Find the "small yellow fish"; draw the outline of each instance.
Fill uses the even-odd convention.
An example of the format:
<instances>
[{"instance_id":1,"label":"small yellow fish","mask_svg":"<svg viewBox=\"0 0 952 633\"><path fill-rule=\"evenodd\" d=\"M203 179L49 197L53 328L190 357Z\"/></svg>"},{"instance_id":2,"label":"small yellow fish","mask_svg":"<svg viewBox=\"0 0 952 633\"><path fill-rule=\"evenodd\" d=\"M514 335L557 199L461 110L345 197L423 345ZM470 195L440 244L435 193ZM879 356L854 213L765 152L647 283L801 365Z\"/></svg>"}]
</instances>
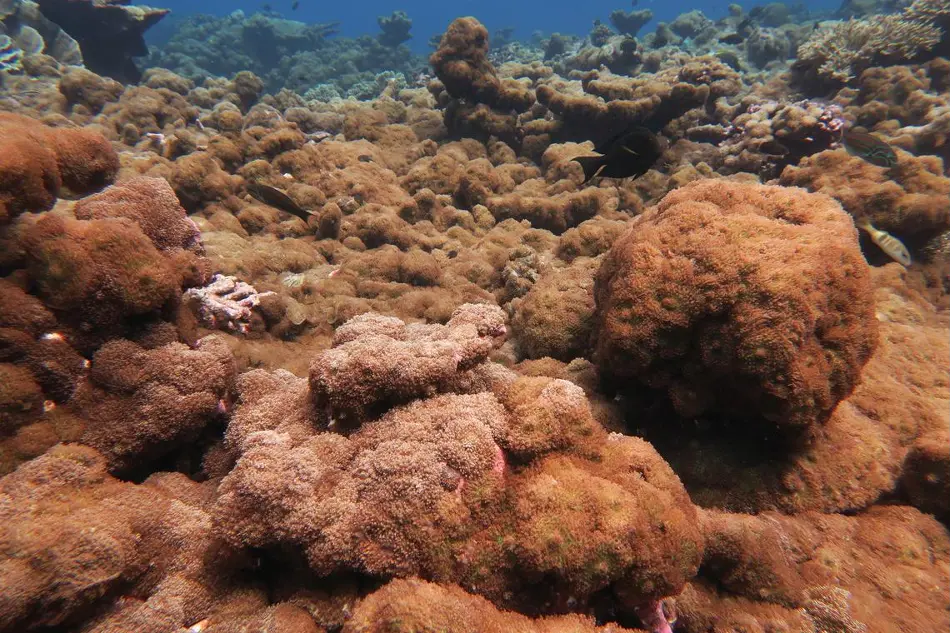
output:
<instances>
[{"instance_id":1,"label":"small yellow fish","mask_svg":"<svg viewBox=\"0 0 952 633\"><path fill-rule=\"evenodd\" d=\"M882 230L877 229L867 220L863 220L859 222L858 226L869 234L873 242L894 260L907 267L911 265L912 261L909 251L901 241L887 232Z\"/></svg>"}]
</instances>

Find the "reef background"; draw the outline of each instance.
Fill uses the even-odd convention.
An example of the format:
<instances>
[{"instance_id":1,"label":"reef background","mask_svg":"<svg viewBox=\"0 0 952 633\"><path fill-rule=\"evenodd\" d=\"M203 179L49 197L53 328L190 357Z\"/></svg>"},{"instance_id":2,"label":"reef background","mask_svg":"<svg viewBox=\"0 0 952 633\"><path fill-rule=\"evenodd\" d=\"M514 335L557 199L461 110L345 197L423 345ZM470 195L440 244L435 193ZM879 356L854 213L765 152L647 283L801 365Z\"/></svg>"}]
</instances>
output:
<instances>
[{"instance_id":1,"label":"reef background","mask_svg":"<svg viewBox=\"0 0 952 633\"><path fill-rule=\"evenodd\" d=\"M640 6L611 7L578 34L506 32L467 16L445 21L425 56L408 48L413 15L386 11L372 33L350 37L329 21L302 23L262 12L173 18L165 10L91 0L0 1L0 631L221 633L234 631L624 633L941 631L949 627L949 3L849 1L820 13L795 5L731 6L709 16L690 7L660 23ZM663 155L643 176L587 182L575 158L634 125L657 134ZM902 241L913 261L902 267L872 241L866 222ZM889 148L875 153L843 144L845 130L870 132ZM175 26L163 44L147 48L144 36L166 24Z\"/></svg>"}]
</instances>

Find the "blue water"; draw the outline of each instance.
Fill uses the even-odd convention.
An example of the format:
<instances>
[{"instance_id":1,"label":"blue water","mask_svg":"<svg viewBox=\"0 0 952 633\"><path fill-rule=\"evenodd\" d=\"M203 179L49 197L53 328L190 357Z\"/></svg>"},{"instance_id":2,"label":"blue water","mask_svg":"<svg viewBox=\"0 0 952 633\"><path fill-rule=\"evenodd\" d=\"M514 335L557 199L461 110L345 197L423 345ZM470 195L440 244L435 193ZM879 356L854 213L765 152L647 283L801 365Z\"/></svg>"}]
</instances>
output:
<instances>
[{"instance_id":1,"label":"blue water","mask_svg":"<svg viewBox=\"0 0 952 633\"><path fill-rule=\"evenodd\" d=\"M477 17L490 31L506 27L515 27L514 39L527 40L534 31L584 35L590 31L593 20L598 19L607 24L609 15L614 10L652 9L656 19L641 32L646 33L659 21L671 21L680 14L699 8L708 18L716 20L726 15L729 2L709 0L700 2L653 0L639 0L637 6L617 0L588 0L575 2L536 0L459 0L452 2L365 0L328 2L323 0L299 0L301 6L295 11L291 10L292 0L271 0L267 2L231 2L227 0L209 0L199 3L189 0L153 0L150 4L171 9L173 13L163 26L162 22L149 33L152 40L162 40L174 25L174 17L198 12L216 15L225 15L239 9L249 13L259 10L263 4L269 4L272 10L288 18L308 22L340 22L340 35L350 37L379 33L376 16L387 15L396 10L404 10L413 21L412 39L406 44L418 53L428 52L427 40L434 34L442 33L450 22L457 17L469 15ZM788 4L803 4L813 11L834 11L840 4L839 0L815 0ZM743 0L736 3L746 10L764 2Z\"/></svg>"}]
</instances>

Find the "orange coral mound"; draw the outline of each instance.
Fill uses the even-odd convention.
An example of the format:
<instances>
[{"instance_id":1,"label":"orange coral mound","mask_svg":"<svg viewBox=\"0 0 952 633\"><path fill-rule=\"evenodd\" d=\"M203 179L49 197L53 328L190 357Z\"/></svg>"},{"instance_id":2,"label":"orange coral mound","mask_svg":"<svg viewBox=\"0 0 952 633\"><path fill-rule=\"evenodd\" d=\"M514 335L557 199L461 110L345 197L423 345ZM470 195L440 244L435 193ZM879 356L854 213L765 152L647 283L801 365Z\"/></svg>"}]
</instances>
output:
<instances>
[{"instance_id":1,"label":"orange coral mound","mask_svg":"<svg viewBox=\"0 0 952 633\"><path fill-rule=\"evenodd\" d=\"M80 129L62 128L51 128L31 118L14 114L0 113L0 221L6 222L23 212L43 210L52 207L61 188L65 187L77 194L88 193L100 188L112 181L119 169L118 157L107 140L98 133Z\"/></svg>"},{"instance_id":2,"label":"orange coral mound","mask_svg":"<svg viewBox=\"0 0 952 633\"><path fill-rule=\"evenodd\" d=\"M665 390L679 414L690 417L706 412L726 414L752 422L769 435L798 430L826 420L838 402L852 391L876 343L876 330L868 268L860 252L851 219L832 199L795 189L707 180L693 183L667 195L658 206L639 217L631 229L615 243L596 275L597 361L606 377L621 389L647 388Z\"/></svg>"}]
</instances>

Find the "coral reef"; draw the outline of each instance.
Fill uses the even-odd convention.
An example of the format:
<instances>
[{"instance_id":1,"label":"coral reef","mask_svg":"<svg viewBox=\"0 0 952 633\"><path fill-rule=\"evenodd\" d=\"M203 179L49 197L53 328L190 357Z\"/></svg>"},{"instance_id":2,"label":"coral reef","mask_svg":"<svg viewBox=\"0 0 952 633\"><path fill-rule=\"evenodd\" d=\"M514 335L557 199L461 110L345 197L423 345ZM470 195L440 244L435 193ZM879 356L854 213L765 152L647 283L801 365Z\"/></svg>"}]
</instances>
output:
<instances>
[{"instance_id":1,"label":"coral reef","mask_svg":"<svg viewBox=\"0 0 952 633\"><path fill-rule=\"evenodd\" d=\"M385 46L396 47L412 38L409 33L412 26L412 22L404 11L395 11L389 16L381 16L376 19L382 32L378 37L379 42Z\"/></svg>"},{"instance_id":2,"label":"coral reef","mask_svg":"<svg viewBox=\"0 0 952 633\"><path fill-rule=\"evenodd\" d=\"M133 58L147 56L148 50L142 34L168 14L170 10L141 6L132 6L130 0L37 0L37 5L44 16L61 27L67 34L76 40L82 53L83 63L93 72L127 82L137 82L141 76Z\"/></svg>"},{"instance_id":3,"label":"coral reef","mask_svg":"<svg viewBox=\"0 0 952 633\"><path fill-rule=\"evenodd\" d=\"M554 269L541 277L515 306L512 321L516 346L522 356L529 358L549 357L565 361L584 356L590 349L595 305L593 296L594 276L598 264L597 260L578 258L570 267Z\"/></svg>"},{"instance_id":4,"label":"coral reef","mask_svg":"<svg viewBox=\"0 0 952 633\"><path fill-rule=\"evenodd\" d=\"M334 348L321 355L311 367L309 379L315 406L326 410L330 418L352 424L368 418L376 411L431 393L443 382L449 381L456 373L473 367L485 359L506 332L504 315L498 307L467 304L456 310L446 326L430 325L423 328L407 326L397 319L370 314L356 317L335 331ZM359 382L351 382L355 376L361 376Z\"/></svg>"},{"instance_id":5,"label":"coral reef","mask_svg":"<svg viewBox=\"0 0 952 633\"><path fill-rule=\"evenodd\" d=\"M616 10L612 12L609 19L613 26L623 35L637 36L638 32L649 22L653 19L653 12L649 9L644 9L636 11L628 12L620 10Z\"/></svg>"},{"instance_id":6,"label":"coral reef","mask_svg":"<svg viewBox=\"0 0 952 633\"><path fill-rule=\"evenodd\" d=\"M880 507L854 517L806 513L792 518L768 512L756 517L715 512L701 513L707 544L699 578L691 583L678 601L679 628L693 633L708 630L714 622L732 627L772 625L805 630L865 631L944 626L948 619L937 606L944 603L948 573L944 568L949 555L947 531L911 508ZM942 579L937 587L922 578ZM883 559L883 549L896 553ZM914 601L916 609L909 609L909 601Z\"/></svg>"},{"instance_id":7,"label":"coral reef","mask_svg":"<svg viewBox=\"0 0 952 633\"><path fill-rule=\"evenodd\" d=\"M198 437L203 428L219 415L235 379L235 365L227 346L219 339L207 338L198 342L196 350L175 342L149 351L130 341L120 339L111 341L100 348L93 357L88 380L81 383L70 401L70 407L83 417L96 422L87 427L80 439L82 443L100 450L111 470L126 472L133 468L139 468Z\"/></svg>"},{"instance_id":8,"label":"coral reef","mask_svg":"<svg viewBox=\"0 0 952 633\"><path fill-rule=\"evenodd\" d=\"M50 128L32 119L20 115L0 113L0 223L7 222L24 212L45 210L53 205L62 188L77 194L88 193L104 186L114 178L119 168L119 162L115 152L102 136L91 131L65 128Z\"/></svg>"},{"instance_id":9,"label":"coral reef","mask_svg":"<svg viewBox=\"0 0 952 633\"><path fill-rule=\"evenodd\" d=\"M522 378L476 358L448 373L429 376L410 370L431 361L431 331L370 315L354 319L340 328L348 342L317 357L309 383L287 374L249 373L238 379L242 402L226 433L226 449L239 453L237 464L224 479L215 515L222 534L232 544L259 547L285 542L304 548L311 568L321 576L348 568L382 576L420 575L435 581L463 583L500 605L536 611L543 601L587 601L593 593L613 586L629 614L679 590L697 561L701 544L694 523L694 510L676 477L646 442L601 431L592 417L583 391L569 382L545 378ZM327 382L314 369L337 367L337 372L385 385L373 375L390 378L388 390L420 397L440 391L454 391L416 401L364 422L348 436L316 429L340 427L322 403L347 397L355 383ZM409 350L417 344L419 360L398 360L393 367L406 367L404 375L394 375L386 365L341 365L335 352L357 342L371 346L381 338L379 331L388 331ZM453 317L476 332L491 312L464 307ZM538 577L552 578L547 588L531 581ZM450 320L449 332L468 330ZM550 530L552 525L564 525L563 534ZM290 472L309 473L301 482Z\"/></svg>"},{"instance_id":10,"label":"coral reef","mask_svg":"<svg viewBox=\"0 0 952 633\"><path fill-rule=\"evenodd\" d=\"M496 609L489 601L452 586L443 586L415 579L393 580L376 592L366 597L355 607L353 616L344 627L345 633L367 633L388 631L392 633L410 633L424 627L452 633L463 633L469 631L483 631L487 633L514 631L529 633L593 633L605 631L591 619L576 615L556 616L533 620L519 614ZM628 629L612 627L613 633L628 633Z\"/></svg>"},{"instance_id":11,"label":"coral reef","mask_svg":"<svg viewBox=\"0 0 952 633\"><path fill-rule=\"evenodd\" d=\"M933 0L914 0L901 14L877 15L859 19L852 19L818 31L797 49L797 61L793 68L803 75L802 81L835 82L846 83L865 69L877 65L885 65L913 59L932 48L942 40L942 31L934 23L944 18L948 22L949 8Z\"/></svg>"},{"instance_id":12,"label":"coral reef","mask_svg":"<svg viewBox=\"0 0 952 633\"><path fill-rule=\"evenodd\" d=\"M750 459L750 442L706 421L688 425L703 437L703 451L683 442L681 425L658 426L647 436L677 470L698 504L744 512L755 512L770 509L791 513L807 511L836 512L859 511L896 490L900 481L908 482L908 503L918 498L918 485L942 486L942 477L930 482L928 467L921 471L913 449L921 440L931 447L932 459L940 459L947 446L938 455L929 439L948 427L948 316L940 313L918 293L909 291L898 263L876 270L873 277L880 334L877 349L863 371L861 383L850 397L841 402L813 442L793 450L768 450L757 444L761 458ZM942 513L939 505L915 503L922 511Z\"/></svg>"},{"instance_id":13,"label":"coral reef","mask_svg":"<svg viewBox=\"0 0 952 633\"><path fill-rule=\"evenodd\" d=\"M189 15L178 27L169 42L160 47L154 47L148 61L150 66L169 69L198 83L215 76L231 76L242 70L250 71L261 77L270 92L277 93L282 87L302 94L324 85L338 96L354 92L358 93L375 83L375 77L386 71L395 71L407 81L420 74L426 61L400 44L408 38L409 19L399 14L382 19L379 37L332 38L337 29L337 24L307 24L260 13L248 15L239 10L223 17L198 14ZM365 94L361 98L373 98L381 94L379 89L369 95Z\"/></svg>"},{"instance_id":14,"label":"coral reef","mask_svg":"<svg viewBox=\"0 0 952 633\"><path fill-rule=\"evenodd\" d=\"M728 8L722 17L694 9L645 29L652 11L627 8L587 19L576 36L527 31L524 21L490 31L463 16L431 40L430 62L410 50L410 16L396 11L356 38L334 36L338 26L285 19L281 7L162 21L136 86L127 81L145 22L133 23L102 66L103 43L45 17L39 5L143 19L154 10L106 0L0 0L0 632L475 631L575 632L848 631L945 630L949 625L949 83L947 2L850 0L833 14L782 3ZM639 177L586 179L578 161L636 125L660 156ZM859 228L870 222L909 247L909 266L891 263ZM873 35L831 63L837 45L861 32ZM925 36L886 43L889 32Z\"/></svg>"},{"instance_id":15,"label":"coral reef","mask_svg":"<svg viewBox=\"0 0 952 633\"><path fill-rule=\"evenodd\" d=\"M781 175L780 183L804 188L829 195L837 200L857 222L868 220L877 227L895 234L912 250L914 258L921 259L919 249L949 228L949 178L943 174L942 161L936 157L915 156L898 149L898 165L889 173L859 158L849 156L842 150L828 150L803 159L799 166L788 166Z\"/></svg>"},{"instance_id":16,"label":"coral reef","mask_svg":"<svg viewBox=\"0 0 952 633\"><path fill-rule=\"evenodd\" d=\"M840 400L850 394L876 344L876 324L868 274L850 218L831 199L785 188L730 184L711 180L692 183L666 196L657 207L640 216L633 227L613 245L595 277L596 358L607 380L621 392L640 386L665 391L680 415L689 416L716 411L757 425L756 433L791 433L823 423Z\"/></svg>"}]
</instances>

